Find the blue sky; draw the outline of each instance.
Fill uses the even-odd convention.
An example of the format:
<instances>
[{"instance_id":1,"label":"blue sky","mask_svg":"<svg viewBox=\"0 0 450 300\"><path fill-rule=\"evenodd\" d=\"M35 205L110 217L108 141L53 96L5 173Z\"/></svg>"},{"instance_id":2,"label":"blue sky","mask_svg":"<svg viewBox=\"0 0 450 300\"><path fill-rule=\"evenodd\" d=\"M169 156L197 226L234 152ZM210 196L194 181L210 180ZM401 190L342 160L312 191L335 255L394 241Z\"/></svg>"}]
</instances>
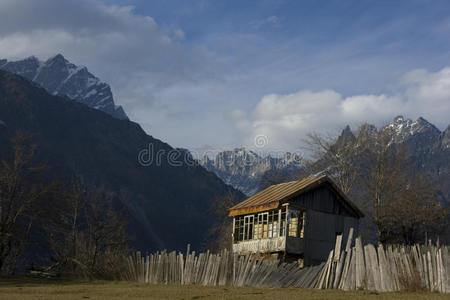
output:
<instances>
[{"instance_id":1,"label":"blue sky","mask_svg":"<svg viewBox=\"0 0 450 300\"><path fill-rule=\"evenodd\" d=\"M159 1L133 0L135 1L108 1L109 4L134 5L136 13L152 16L160 26L184 30L185 37L184 44L205 46L212 51L238 63L243 68L277 63L286 67L305 69L348 61L355 62L348 69L362 63L374 60L378 63L391 65L396 75L413 68L419 68L425 66L437 69L441 68L442 61L449 58L449 42L447 35L449 29L450 3L446 1L344 1ZM377 82L361 87L362 92L378 91L385 88L385 83ZM354 87L342 86L351 93L355 92ZM340 62L332 59L339 58Z\"/></svg>"},{"instance_id":2,"label":"blue sky","mask_svg":"<svg viewBox=\"0 0 450 300\"><path fill-rule=\"evenodd\" d=\"M130 118L140 123L147 132L176 146L193 149L226 148L244 145L251 147L256 136L265 135L271 149L290 150L298 148L302 138L310 131L336 132L347 124L356 127L365 121L381 126L400 114L413 119L423 116L443 130L449 125L450 101L450 1L287 1L173 1L141 0L71 1L41 0L38 5L35 1L5 0L0 5L0 57L15 59L34 54L43 59L59 51L76 63L85 65L98 76L111 84L117 103L123 105Z\"/></svg>"}]
</instances>

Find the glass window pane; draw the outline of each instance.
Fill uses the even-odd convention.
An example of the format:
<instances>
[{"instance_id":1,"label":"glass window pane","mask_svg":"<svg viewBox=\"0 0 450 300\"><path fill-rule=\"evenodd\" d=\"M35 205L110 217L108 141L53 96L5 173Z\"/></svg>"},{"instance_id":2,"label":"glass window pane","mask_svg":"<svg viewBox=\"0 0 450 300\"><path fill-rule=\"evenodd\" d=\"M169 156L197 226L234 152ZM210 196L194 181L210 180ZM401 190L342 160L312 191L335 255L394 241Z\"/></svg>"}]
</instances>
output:
<instances>
[{"instance_id":1,"label":"glass window pane","mask_svg":"<svg viewBox=\"0 0 450 300\"><path fill-rule=\"evenodd\" d=\"M273 226L273 237L278 237L278 221L274 221Z\"/></svg>"},{"instance_id":2,"label":"glass window pane","mask_svg":"<svg viewBox=\"0 0 450 300\"><path fill-rule=\"evenodd\" d=\"M301 215L302 216L301 220L300 229L300 238L304 238L305 223L306 219L306 213L304 210Z\"/></svg>"},{"instance_id":3,"label":"glass window pane","mask_svg":"<svg viewBox=\"0 0 450 300\"><path fill-rule=\"evenodd\" d=\"M291 217L290 220L289 227L289 231L288 236L293 237L297 237L298 219L297 217Z\"/></svg>"}]
</instances>

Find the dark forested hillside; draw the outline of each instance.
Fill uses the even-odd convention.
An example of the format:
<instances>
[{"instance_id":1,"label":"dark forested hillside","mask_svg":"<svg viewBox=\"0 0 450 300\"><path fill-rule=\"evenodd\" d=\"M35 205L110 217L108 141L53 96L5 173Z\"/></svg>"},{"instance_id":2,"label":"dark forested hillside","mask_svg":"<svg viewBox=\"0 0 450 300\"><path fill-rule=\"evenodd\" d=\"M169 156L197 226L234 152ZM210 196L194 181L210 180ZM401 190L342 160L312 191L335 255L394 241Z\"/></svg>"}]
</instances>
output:
<instances>
[{"instance_id":1,"label":"dark forested hillside","mask_svg":"<svg viewBox=\"0 0 450 300\"><path fill-rule=\"evenodd\" d=\"M75 177L90 185L95 185L115 193L121 208L131 217L130 232L135 238L134 245L141 249L152 250L165 248L172 249L183 249L188 242L198 247L204 242L214 218L208 211L211 202L216 198L233 192L239 200L243 195L223 183L218 177L199 166L188 164L184 161L185 151L171 157L172 163L168 163L168 153L175 151L171 146L146 134L139 125L128 120L119 120L107 114L68 99L50 95L42 88L24 78L4 71L0 71L0 139L1 145L0 154L4 159L8 154L8 141L15 132L20 131L31 134L33 143L37 146L36 160L49 165L51 176L68 181ZM146 167L137 161L140 150L153 148L153 154L159 153L161 158L159 165L155 160Z\"/></svg>"}]
</instances>

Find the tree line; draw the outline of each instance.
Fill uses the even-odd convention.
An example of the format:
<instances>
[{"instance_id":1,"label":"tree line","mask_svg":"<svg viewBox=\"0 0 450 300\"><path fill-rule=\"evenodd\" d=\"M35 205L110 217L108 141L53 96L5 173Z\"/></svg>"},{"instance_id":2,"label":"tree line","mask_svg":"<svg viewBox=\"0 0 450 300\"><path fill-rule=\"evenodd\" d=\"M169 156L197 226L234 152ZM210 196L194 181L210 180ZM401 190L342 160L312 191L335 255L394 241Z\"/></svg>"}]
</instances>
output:
<instances>
[{"instance_id":1,"label":"tree line","mask_svg":"<svg viewBox=\"0 0 450 300\"><path fill-rule=\"evenodd\" d=\"M45 165L38 163L35 158L36 147L32 144L30 136L17 132L11 140L11 147L0 163L0 271L4 276L28 271L47 276L62 275L95 278L119 278L123 267L123 257L130 252L128 236L126 232L127 220L114 209L114 196L103 189L83 184L82 179L74 179L68 184L53 178L51 169Z\"/></svg>"},{"instance_id":2,"label":"tree line","mask_svg":"<svg viewBox=\"0 0 450 300\"><path fill-rule=\"evenodd\" d=\"M368 124L364 124L357 130L356 135L350 134L339 138L334 136L328 136L315 133L309 134L305 141L305 148L312 155L304 161L309 174L318 172L328 174L338 185L364 212L366 216L361 223L361 230L367 241L378 241L384 243L395 243L410 244L422 242L427 239L448 239L449 210L437 187L417 165L413 158L411 150L404 145L392 143L392 136L387 132L377 131L370 129Z\"/></svg>"}]
</instances>

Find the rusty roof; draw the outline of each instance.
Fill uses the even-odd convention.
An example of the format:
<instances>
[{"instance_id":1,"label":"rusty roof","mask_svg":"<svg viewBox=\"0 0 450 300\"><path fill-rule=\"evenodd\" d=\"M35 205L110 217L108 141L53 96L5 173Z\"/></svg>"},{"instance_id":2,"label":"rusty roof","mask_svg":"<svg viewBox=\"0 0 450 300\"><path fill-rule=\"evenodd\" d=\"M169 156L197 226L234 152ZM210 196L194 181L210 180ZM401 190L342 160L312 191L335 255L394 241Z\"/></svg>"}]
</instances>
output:
<instances>
[{"instance_id":1,"label":"rusty roof","mask_svg":"<svg viewBox=\"0 0 450 300\"><path fill-rule=\"evenodd\" d=\"M282 202L319 186L325 183L329 183L332 187L341 197L337 197L343 202L343 205L349 208L353 212L360 217L364 216L362 212L353 204L328 176L324 175L321 176L311 177L301 180L288 182L270 186L229 209L229 216L232 216L258 212L277 208Z\"/></svg>"}]
</instances>

